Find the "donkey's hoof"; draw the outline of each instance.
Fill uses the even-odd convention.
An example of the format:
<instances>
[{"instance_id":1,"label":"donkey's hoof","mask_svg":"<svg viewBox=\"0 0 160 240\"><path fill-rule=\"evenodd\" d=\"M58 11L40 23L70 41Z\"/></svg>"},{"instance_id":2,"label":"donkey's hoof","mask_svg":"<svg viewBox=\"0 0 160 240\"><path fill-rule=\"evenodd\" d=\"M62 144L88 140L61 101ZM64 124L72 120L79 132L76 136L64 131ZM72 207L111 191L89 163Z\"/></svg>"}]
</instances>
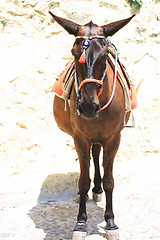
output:
<instances>
[{"instance_id":1,"label":"donkey's hoof","mask_svg":"<svg viewBox=\"0 0 160 240\"><path fill-rule=\"evenodd\" d=\"M85 232L77 231L73 231L73 236L72 240L85 240L87 235L87 233Z\"/></svg>"},{"instance_id":2,"label":"donkey's hoof","mask_svg":"<svg viewBox=\"0 0 160 240\"><path fill-rule=\"evenodd\" d=\"M78 192L77 195L75 199L76 204L77 203L80 203L80 194ZM89 197L87 193L86 197L86 201L88 201Z\"/></svg>"},{"instance_id":3,"label":"donkey's hoof","mask_svg":"<svg viewBox=\"0 0 160 240\"><path fill-rule=\"evenodd\" d=\"M98 194L99 193L92 192L93 196L93 200L96 202L101 202L102 200L102 193Z\"/></svg>"},{"instance_id":4,"label":"donkey's hoof","mask_svg":"<svg viewBox=\"0 0 160 240\"><path fill-rule=\"evenodd\" d=\"M106 236L107 240L119 240L119 229L115 229L117 230L106 230Z\"/></svg>"},{"instance_id":5,"label":"donkey's hoof","mask_svg":"<svg viewBox=\"0 0 160 240\"><path fill-rule=\"evenodd\" d=\"M85 240L86 238L87 233L86 228L86 222L83 220L79 220L76 225L73 231L73 236L72 240Z\"/></svg>"},{"instance_id":6,"label":"donkey's hoof","mask_svg":"<svg viewBox=\"0 0 160 240\"><path fill-rule=\"evenodd\" d=\"M108 219L107 218L106 225L106 234L107 240L119 240L119 230L117 226L114 222L114 219L112 218Z\"/></svg>"},{"instance_id":7,"label":"donkey's hoof","mask_svg":"<svg viewBox=\"0 0 160 240\"><path fill-rule=\"evenodd\" d=\"M106 230L110 230L108 231L113 230L117 230L118 228L116 224L114 223L114 219L112 218L110 218L106 220Z\"/></svg>"}]
</instances>

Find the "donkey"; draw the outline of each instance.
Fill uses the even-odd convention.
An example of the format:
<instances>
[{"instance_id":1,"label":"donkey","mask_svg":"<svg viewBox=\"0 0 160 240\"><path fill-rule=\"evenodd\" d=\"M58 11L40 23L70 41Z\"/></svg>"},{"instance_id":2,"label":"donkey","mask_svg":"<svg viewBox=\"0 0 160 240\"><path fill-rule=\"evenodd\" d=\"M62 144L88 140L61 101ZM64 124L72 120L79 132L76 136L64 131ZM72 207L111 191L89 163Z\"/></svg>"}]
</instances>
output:
<instances>
[{"instance_id":1,"label":"donkey","mask_svg":"<svg viewBox=\"0 0 160 240\"><path fill-rule=\"evenodd\" d=\"M104 190L106 198L106 208L104 216L106 223L106 230L110 239L119 239L117 234L118 228L114 221L114 215L112 207L112 194L114 186L114 181L112 172L114 159L120 144L121 130L123 129L124 117L127 123L129 117L129 113L125 114L125 104L123 88L115 76L116 87L113 95L114 81L114 70L109 64L107 65L109 43L106 38L113 35L128 23L134 16L134 15L126 19L118 21L101 26L96 25L92 21L84 25L80 25L74 22L57 16L50 12L54 20L59 24L70 34L75 35L75 41L71 51L74 57L75 65L76 81L72 87L70 99L70 106L67 102L67 108L65 101L61 98L57 96L54 97L53 110L54 117L59 128L73 137L76 151L78 155L80 166L79 192L80 196L79 205L79 212L77 218L77 222L73 232L73 240L85 239L86 233L86 223L87 219L86 204L86 197L90 187L90 176L89 172L90 166L90 153L92 152L93 159L95 167L94 185L93 192L95 201L100 198L98 197ZM99 155L102 147L103 149L103 162L104 174L101 179L99 163ZM107 107L103 107L108 102Z\"/></svg>"}]
</instances>

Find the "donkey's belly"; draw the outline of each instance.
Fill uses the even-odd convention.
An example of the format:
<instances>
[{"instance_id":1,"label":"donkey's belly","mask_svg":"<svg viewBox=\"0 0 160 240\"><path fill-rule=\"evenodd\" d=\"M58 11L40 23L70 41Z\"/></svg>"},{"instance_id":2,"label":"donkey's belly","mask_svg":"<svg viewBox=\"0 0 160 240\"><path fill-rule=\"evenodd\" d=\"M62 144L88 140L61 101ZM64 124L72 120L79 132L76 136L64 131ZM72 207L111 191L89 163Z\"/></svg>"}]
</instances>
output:
<instances>
[{"instance_id":1,"label":"donkey's belly","mask_svg":"<svg viewBox=\"0 0 160 240\"><path fill-rule=\"evenodd\" d=\"M70 122L70 110L68 105L67 103L66 110L65 112L65 101L57 96L55 96L53 104L53 114L57 124L60 129L65 132L71 135L72 135L72 128Z\"/></svg>"}]
</instances>

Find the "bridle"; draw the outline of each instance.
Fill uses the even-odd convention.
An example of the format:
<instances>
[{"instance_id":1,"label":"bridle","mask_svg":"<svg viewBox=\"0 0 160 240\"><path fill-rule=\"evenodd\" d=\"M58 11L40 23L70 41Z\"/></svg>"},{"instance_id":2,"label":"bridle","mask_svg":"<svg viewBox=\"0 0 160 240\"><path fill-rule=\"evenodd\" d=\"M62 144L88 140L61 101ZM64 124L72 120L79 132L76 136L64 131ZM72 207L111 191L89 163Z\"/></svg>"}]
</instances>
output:
<instances>
[{"instance_id":1,"label":"bridle","mask_svg":"<svg viewBox=\"0 0 160 240\"><path fill-rule=\"evenodd\" d=\"M83 80L79 85L79 83L76 72L76 68L75 71L75 87L77 96L76 101L76 106L78 115L80 115L79 107L80 97L80 92L83 86L88 83L95 83L99 85L99 91L98 96L100 96L102 92L103 88L103 82L106 74L108 62L108 57L106 60L105 69L102 77L101 80L95 79L87 79ZM83 49L83 52L80 58L81 59L83 59L82 62L79 60L81 63L84 63L85 55L85 50L89 47L90 43L91 40L96 38L99 39L104 39L109 41L108 38L107 38L103 36L92 36L88 37L84 36L77 36L76 39L83 39L82 45ZM115 69L113 86L112 93L108 101L104 106L100 108L100 112L101 111L107 108L111 103L113 99L115 91L116 86L117 70L117 53L116 49L114 49L115 53ZM107 49L110 51L110 48Z\"/></svg>"}]
</instances>

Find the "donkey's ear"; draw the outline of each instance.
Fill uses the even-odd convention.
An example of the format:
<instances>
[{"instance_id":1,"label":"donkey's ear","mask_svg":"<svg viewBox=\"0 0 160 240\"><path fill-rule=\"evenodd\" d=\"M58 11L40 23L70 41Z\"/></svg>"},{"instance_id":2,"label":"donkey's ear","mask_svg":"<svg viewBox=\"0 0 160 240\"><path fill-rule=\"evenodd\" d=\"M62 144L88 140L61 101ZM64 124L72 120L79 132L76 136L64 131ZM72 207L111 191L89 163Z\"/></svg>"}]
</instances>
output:
<instances>
[{"instance_id":1,"label":"donkey's ear","mask_svg":"<svg viewBox=\"0 0 160 240\"><path fill-rule=\"evenodd\" d=\"M70 34L76 35L78 33L80 25L77 24L69 20L59 17L55 15L51 12L49 10L49 12L56 22L59 24Z\"/></svg>"},{"instance_id":2,"label":"donkey's ear","mask_svg":"<svg viewBox=\"0 0 160 240\"><path fill-rule=\"evenodd\" d=\"M126 19L125 19L118 21L102 26L102 27L104 31L105 36L112 36L114 34L126 25L135 15L132 15L132 16Z\"/></svg>"}]
</instances>

